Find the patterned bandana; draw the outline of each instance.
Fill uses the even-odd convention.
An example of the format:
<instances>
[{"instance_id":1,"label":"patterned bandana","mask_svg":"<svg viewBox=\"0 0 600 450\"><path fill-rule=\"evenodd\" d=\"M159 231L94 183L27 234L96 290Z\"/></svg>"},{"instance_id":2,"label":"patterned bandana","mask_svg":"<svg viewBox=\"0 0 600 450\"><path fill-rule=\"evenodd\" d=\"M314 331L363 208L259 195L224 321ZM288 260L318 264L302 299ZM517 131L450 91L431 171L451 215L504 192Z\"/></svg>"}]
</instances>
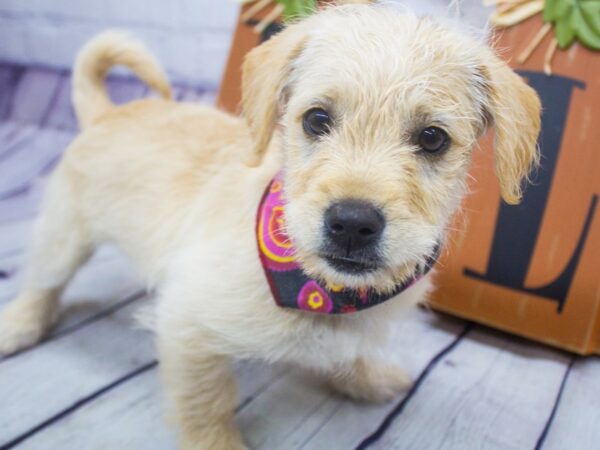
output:
<instances>
[{"instance_id":1,"label":"patterned bandana","mask_svg":"<svg viewBox=\"0 0 600 450\"><path fill-rule=\"evenodd\" d=\"M285 232L281 174L279 172L267 187L258 209L256 231L259 256L273 296L279 306L326 314L353 313L380 304L397 295L414 284L428 272L439 254L439 245L435 250L434 255L428 259L424 267L419 267L412 277L399 285L390 293L382 295L370 289L351 289L336 285L329 285L308 277L295 260L293 244Z\"/></svg>"}]
</instances>

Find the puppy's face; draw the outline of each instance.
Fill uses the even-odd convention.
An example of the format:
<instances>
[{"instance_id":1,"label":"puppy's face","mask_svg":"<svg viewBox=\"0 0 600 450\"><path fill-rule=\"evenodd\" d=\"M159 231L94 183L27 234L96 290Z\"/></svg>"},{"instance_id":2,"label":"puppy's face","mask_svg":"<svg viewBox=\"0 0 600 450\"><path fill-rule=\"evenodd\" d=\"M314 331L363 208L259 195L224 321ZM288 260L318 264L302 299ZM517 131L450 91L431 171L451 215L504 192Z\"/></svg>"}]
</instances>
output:
<instances>
[{"instance_id":1,"label":"puppy's face","mask_svg":"<svg viewBox=\"0 0 600 450\"><path fill-rule=\"evenodd\" d=\"M285 164L286 231L295 244L297 258L309 274L332 283L355 287L373 287L384 292L412 274L441 243L451 215L457 209L464 194L471 153L477 139L492 121L496 126L497 168L504 196L511 203L519 199L521 179L536 159L535 141L539 130L539 103L534 92L477 41L429 20L403 15L390 8L356 6L330 9L290 28L255 51L246 61L244 83L244 109L259 146L266 146L273 124L278 124ZM258 74L262 70L272 70L272 74Z\"/></svg>"}]
</instances>

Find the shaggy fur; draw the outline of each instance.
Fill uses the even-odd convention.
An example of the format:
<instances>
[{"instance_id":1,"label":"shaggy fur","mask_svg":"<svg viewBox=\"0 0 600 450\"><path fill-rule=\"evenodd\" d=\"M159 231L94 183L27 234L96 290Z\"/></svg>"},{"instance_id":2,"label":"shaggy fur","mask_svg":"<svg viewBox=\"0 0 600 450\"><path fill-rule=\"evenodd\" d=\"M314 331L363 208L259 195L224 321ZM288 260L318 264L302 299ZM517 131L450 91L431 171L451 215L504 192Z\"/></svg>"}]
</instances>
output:
<instances>
[{"instance_id":1,"label":"shaggy fur","mask_svg":"<svg viewBox=\"0 0 600 450\"><path fill-rule=\"evenodd\" d=\"M100 35L83 49L75 66L73 98L83 130L69 148L51 180L36 229L29 270L21 293L0 314L0 352L9 353L37 343L55 319L60 292L100 242L114 242L132 256L149 287L157 289L156 327L162 374L183 449L245 449L233 420L237 388L229 367L231 357L293 362L325 374L340 391L358 399L380 401L393 397L408 382L405 374L376 355L392 323L417 301L424 300L431 284L428 277L385 304L353 315L324 316L276 307L258 260L254 233L256 209L266 185L281 167L285 168L286 222L299 259L307 273L337 285L374 287L382 292L407 276L444 236L446 228L465 193L465 181L476 139L494 124L496 169L504 200L515 204L521 196L521 182L537 159L536 141L540 124L540 103L535 93L479 40L449 26L387 7L352 5L328 9L290 27L250 53L243 66L243 104L245 120L204 106L170 102L168 81L150 54L140 45L117 33ZM367 200L381 208L387 224L381 239L382 268L372 273L352 275L334 270L318 254L323 241L323 212L332 202L346 197ZM147 99L117 107L111 104L101 83L106 71L116 64L127 65L166 99ZM430 125L443 127L453 140L449 149L441 155L423 155L414 144L414 134ZM302 113L315 106L327 107L335 120L331 133L323 139L308 138L302 128Z\"/></svg>"}]
</instances>

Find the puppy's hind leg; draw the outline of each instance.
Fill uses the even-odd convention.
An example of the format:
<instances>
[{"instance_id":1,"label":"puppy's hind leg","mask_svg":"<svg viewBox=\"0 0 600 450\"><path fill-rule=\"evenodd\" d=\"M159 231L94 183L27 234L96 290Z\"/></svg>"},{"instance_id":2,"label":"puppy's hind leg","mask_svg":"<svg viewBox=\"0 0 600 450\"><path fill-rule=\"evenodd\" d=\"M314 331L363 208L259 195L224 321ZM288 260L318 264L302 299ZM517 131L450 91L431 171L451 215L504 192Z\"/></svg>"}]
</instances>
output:
<instances>
[{"instance_id":1,"label":"puppy's hind leg","mask_svg":"<svg viewBox=\"0 0 600 450\"><path fill-rule=\"evenodd\" d=\"M355 400L378 403L389 401L401 393L409 390L412 384L410 376L397 366L375 358L359 357L353 363L343 367L339 367L330 376L329 381L332 387L339 392Z\"/></svg>"},{"instance_id":2,"label":"puppy's hind leg","mask_svg":"<svg viewBox=\"0 0 600 450\"><path fill-rule=\"evenodd\" d=\"M91 253L91 247L87 231L77 212L75 197L66 177L56 172L50 181L42 211L34 228L33 244L24 276L22 289L16 298L0 311L0 354L10 354L35 344L42 338L57 318L57 312L60 294L78 267L85 262Z\"/></svg>"}]
</instances>

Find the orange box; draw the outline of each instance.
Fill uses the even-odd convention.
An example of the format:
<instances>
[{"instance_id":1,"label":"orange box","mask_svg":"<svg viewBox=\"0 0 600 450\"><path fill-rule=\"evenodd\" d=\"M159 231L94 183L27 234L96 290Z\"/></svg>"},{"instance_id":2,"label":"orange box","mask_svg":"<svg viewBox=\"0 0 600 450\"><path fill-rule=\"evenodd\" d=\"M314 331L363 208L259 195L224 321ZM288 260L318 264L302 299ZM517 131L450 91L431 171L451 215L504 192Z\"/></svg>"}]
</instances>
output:
<instances>
[{"instance_id":1,"label":"orange box","mask_svg":"<svg viewBox=\"0 0 600 450\"><path fill-rule=\"evenodd\" d=\"M467 223L464 230L453 235L442 260L436 280L438 288L432 301L434 308L582 354L600 353L600 214L598 206L600 185L600 54L575 43L568 51L558 51L554 57L552 77L542 73L544 50L539 48L524 65L512 65L539 94L543 103L542 132L538 141L542 154L541 167L526 190L522 203L516 207L503 204L499 199L499 190L493 174L492 149L489 140L482 145L483 151L476 152L471 174L476 181L471 186L472 194L465 200L463 217ZM509 60L531 40L542 24L540 17L534 17L521 24L502 31L497 46L501 49L509 49L502 55Z\"/></svg>"},{"instance_id":2,"label":"orange box","mask_svg":"<svg viewBox=\"0 0 600 450\"><path fill-rule=\"evenodd\" d=\"M455 220L455 228L461 229L451 236L439 264L436 279L438 287L430 304L436 309L582 354L600 353L600 214L597 207L600 187L600 55L576 44L567 51L558 51L553 60L554 76L547 76L542 72L544 50L538 49L525 65L515 67L539 93L544 107L542 133L539 142L543 156L542 165L519 206L509 206L501 201L493 169L491 139L482 140L482 150L474 152L472 194L465 200L463 213ZM244 55L261 41L250 25L238 23L218 102L219 106L231 112L239 112L241 65ZM531 40L541 25L541 18L535 17L502 32L497 44L505 58L513 59L513 53ZM274 25L266 32L276 32L279 25Z\"/></svg>"},{"instance_id":3,"label":"orange box","mask_svg":"<svg viewBox=\"0 0 600 450\"><path fill-rule=\"evenodd\" d=\"M239 17L238 20L231 46L230 54L225 69L219 93L217 99L217 106L222 109L235 114L240 113L241 88L241 68L245 55L253 48L268 38L273 34L281 30L282 26L279 22L275 22L268 26L263 33L257 34L253 29L258 22L268 14L269 9L266 9L254 16L251 20L246 23L242 22ZM249 6L247 5L241 8L240 18Z\"/></svg>"}]
</instances>

